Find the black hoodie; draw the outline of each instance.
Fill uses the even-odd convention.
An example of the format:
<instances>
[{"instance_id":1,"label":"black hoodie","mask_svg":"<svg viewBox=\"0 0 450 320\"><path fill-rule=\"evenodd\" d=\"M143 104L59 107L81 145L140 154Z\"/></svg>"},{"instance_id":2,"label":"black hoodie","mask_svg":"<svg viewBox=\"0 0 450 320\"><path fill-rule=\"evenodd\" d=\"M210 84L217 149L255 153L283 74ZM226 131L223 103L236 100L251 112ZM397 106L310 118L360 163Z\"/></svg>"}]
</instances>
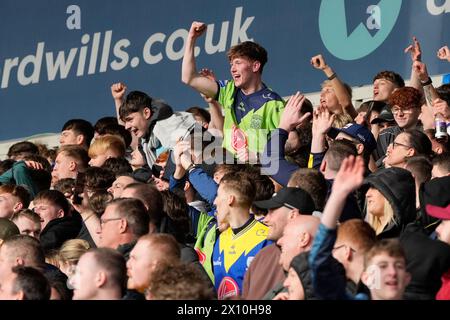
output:
<instances>
[{"instance_id":1,"label":"black hoodie","mask_svg":"<svg viewBox=\"0 0 450 320\"><path fill-rule=\"evenodd\" d=\"M416 217L416 202L415 181L410 172L401 168L391 167L393 168L380 169L366 178L364 183L376 189L385 197L392 207L394 214L394 221L389 222L381 233L376 237L380 239L393 238L398 237L402 232L408 223L415 221Z\"/></svg>"},{"instance_id":2,"label":"black hoodie","mask_svg":"<svg viewBox=\"0 0 450 320\"><path fill-rule=\"evenodd\" d=\"M40 235L40 240L41 246L47 254L50 250L59 249L66 240L75 239L79 233L82 225L82 221L81 217L78 212L72 212L72 215L66 217L54 219L48 222L48 223L42 231Z\"/></svg>"},{"instance_id":3,"label":"black hoodie","mask_svg":"<svg viewBox=\"0 0 450 320\"><path fill-rule=\"evenodd\" d=\"M407 269L411 274L411 281L407 287L404 294L404 298L408 300L434 300L437 293L441 286L441 277L443 273L450 269L450 245L442 241L430 239L419 223L411 223L405 230L400 239L401 244L405 251L407 264Z\"/></svg>"},{"instance_id":4,"label":"black hoodie","mask_svg":"<svg viewBox=\"0 0 450 320\"><path fill-rule=\"evenodd\" d=\"M309 264L308 260L309 256L309 252L303 252L293 258L290 265L296 272L302 284L304 291L304 300L315 300L317 299L314 293L313 285L312 280L312 273Z\"/></svg>"}]
</instances>

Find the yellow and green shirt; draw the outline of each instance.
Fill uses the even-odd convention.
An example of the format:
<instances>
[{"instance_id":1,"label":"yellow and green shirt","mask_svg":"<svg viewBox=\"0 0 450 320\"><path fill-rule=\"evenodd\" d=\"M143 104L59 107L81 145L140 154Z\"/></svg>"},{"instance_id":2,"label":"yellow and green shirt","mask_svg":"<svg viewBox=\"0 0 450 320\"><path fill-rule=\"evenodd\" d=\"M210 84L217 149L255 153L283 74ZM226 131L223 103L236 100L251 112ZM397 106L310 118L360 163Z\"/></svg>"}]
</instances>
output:
<instances>
[{"instance_id":1,"label":"yellow and green shirt","mask_svg":"<svg viewBox=\"0 0 450 320\"><path fill-rule=\"evenodd\" d=\"M249 151L262 153L271 131L277 128L286 102L276 93L264 85L263 89L250 95L244 95L242 91L234 85L234 81L231 80L226 82L218 81L219 89L217 100L224 107L224 135L223 146L228 150L234 154L242 147L247 147Z\"/></svg>"}]
</instances>

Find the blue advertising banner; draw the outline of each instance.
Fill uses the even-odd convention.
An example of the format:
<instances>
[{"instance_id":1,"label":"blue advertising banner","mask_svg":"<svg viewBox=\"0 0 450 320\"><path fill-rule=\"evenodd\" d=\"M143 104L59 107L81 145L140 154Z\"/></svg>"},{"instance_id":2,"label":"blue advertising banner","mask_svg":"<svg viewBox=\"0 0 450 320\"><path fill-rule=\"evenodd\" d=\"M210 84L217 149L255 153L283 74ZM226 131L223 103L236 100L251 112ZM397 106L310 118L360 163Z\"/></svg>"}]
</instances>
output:
<instances>
[{"instance_id":1,"label":"blue advertising banner","mask_svg":"<svg viewBox=\"0 0 450 320\"><path fill-rule=\"evenodd\" d=\"M247 40L256 41L266 48L269 54L269 61L264 70L264 82L284 97L298 90L305 92L319 91L324 75L310 66L310 58L321 52L329 64L339 73L340 77L353 86L371 83L375 73L385 69L396 71L406 78L410 76L411 59L403 51L414 35L420 40L430 75L450 72L450 63L436 59L436 51L445 44L450 45L450 0L246 0L188 0L147 1L143 0L113 1L109 0L41 0L37 1L1 0L0 5L0 111L2 123L0 127L0 140L22 137L45 132L58 132L66 120L73 118L84 118L92 122L103 116L114 115L114 106L110 91L111 83L123 82L132 90L142 90L154 97L163 99L175 109L182 110L194 105L206 105L195 91L181 83L181 64L185 40L192 20L208 23L207 33L197 41L197 68L211 68L219 79L229 79L229 64L225 54L232 45Z\"/></svg>"}]
</instances>

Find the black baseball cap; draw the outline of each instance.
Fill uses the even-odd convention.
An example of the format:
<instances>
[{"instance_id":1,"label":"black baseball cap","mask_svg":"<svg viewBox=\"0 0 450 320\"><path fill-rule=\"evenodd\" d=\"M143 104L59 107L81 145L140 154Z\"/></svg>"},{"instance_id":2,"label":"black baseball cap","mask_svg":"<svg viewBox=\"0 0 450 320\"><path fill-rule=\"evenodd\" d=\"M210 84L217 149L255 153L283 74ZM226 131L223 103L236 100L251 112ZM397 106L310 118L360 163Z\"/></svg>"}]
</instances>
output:
<instances>
[{"instance_id":1,"label":"black baseball cap","mask_svg":"<svg viewBox=\"0 0 450 320\"><path fill-rule=\"evenodd\" d=\"M315 205L313 200L307 192L300 188L291 187L282 188L278 193L274 193L271 199L258 201L254 201L254 205L262 209L276 209L284 206L291 209L298 209L301 214L312 214L315 210Z\"/></svg>"},{"instance_id":2,"label":"black baseball cap","mask_svg":"<svg viewBox=\"0 0 450 320\"><path fill-rule=\"evenodd\" d=\"M422 208L425 208L426 213L431 216L439 219L446 220L450 220L450 176L444 176L446 177L436 178L431 180L421 185L419 192L419 198Z\"/></svg>"},{"instance_id":3,"label":"black baseball cap","mask_svg":"<svg viewBox=\"0 0 450 320\"><path fill-rule=\"evenodd\" d=\"M389 106L385 106L379 115L378 117L374 118L371 122L371 124L376 124L386 122L391 122L391 123L395 122L395 120L392 112L391 111Z\"/></svg>"}]
</instances>

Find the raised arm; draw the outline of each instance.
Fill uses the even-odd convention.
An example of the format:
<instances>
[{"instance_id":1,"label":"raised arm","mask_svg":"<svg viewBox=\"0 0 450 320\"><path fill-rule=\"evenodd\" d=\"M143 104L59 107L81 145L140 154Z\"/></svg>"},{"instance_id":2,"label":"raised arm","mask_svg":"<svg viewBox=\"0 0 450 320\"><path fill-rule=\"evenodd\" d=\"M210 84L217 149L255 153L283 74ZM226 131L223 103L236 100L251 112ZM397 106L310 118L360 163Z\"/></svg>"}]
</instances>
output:
<instances>
[{"instance_id":1,"label":"raised arm","mask_svg":"<svg viewBox=\"0 0 450 320\"><path fill-rule=\"evenodd\" d=\"M443 46L443 47L439 49L437 53L437 57L442 60L448 60L446 61L450 62L450 48L449 50L448 46Z\"/></svg>"},{"instance_id":2,"label":"raised arm","mask_svg":"<svg viewBox=\"0 0 450 320\"><path fill-rule=\"evenodd\" d=\"M440 113L446 120L446 121L450 121L450 108L448 104L445 100L438 98L439 99L435 99L433 103L433 113L436 117L436 114Z\"/></svg>"},{"instance_id":3,"label":"raised arm","mask_svg":"<svg viewBox=\"0 0 450 320\"><path fill-rule=\"evenodd\" d=\"M321 223L316 235L310 252L309 263L312 274L312 281L315 293L320 299L331 299L336 300L353 298L346 291L346 286L347 280L344 267L333 258L332 254L335 244L337 236L337 222L341 215L348 195L362 184L364 171L364 160L360 157L350 156L343 161L339 171L336 176L333 185L332 191L328 200L321 218Z\"/></svg>"},{"instance_id":4,"label":"raised arm","mask_svg":"<svg viewBox=\"0 0 450 320\"><path fill-rule=\"evenodd\" d=\"M428 106L432 107L433 105L433 101L439 98L439 97L433 85L432 84L431 79L428 74L426 66L423 62L415 61L413 64L413 68L417 74L419 78L421 85L423 88L423 92Z\"/></svg>"},{"instance_id":5,"label":"raised arm","mask_svg":"<svg viewBox=\"0 0 450 320\"><path fill-rule=\"evenodd\" d=\"M311 115L311 113L302 113L302 107L306 97L299 92L298 91L295 95L291 96L284 109L278 127L288 132L293 131L296 127L300 125L308 119Z\"/></svg>"},{"instance_id":6,"label":"raised arm","mask_svg":"<svg viewBox=\"0 0 450 320\"><path fill-rule=\"evenodd\" d=\"M212 80L207 77L203 76L197 72L195 58L195 45L197 38L201 36L205 32L207 27L205 23L199 22L194 21L191 26L186 42L185 50L183 58L182 67L182 82L192 87L201 93L205 94L206 96L214 98L216 95L218 90L218 86L216 82Z\"/></svg>"},{"instance_id":7,"label":"raised arm","mask_svg":"<svg viewBox=\"0 0 450 320\"><path fill-rule=\"evenodd\" d=\"M275 181L283 186L287 186L290 177L293 172L298 169L298 166L287 161L285 157L285 144L288 138L289 132L294 130L299 125L308 120L311 115L309 112L304 114L302 112L302 108L305 98L303 95L298 92L290 98L282 114L277 130L273 130L270 137L267 142L265 149L262 155L261 163L264 174L270 175Z\"/></svg>"},{"instance_id":8,"label":"raised arm","mask_svg":"<svg viewBox=\"0 0 450 320\"><path fill-rule=\"evenodd\" d=\"M101 227L100 218L96 215L92 209L89 204L88 194L85 188L82 195L82 200L81 204L74 203L74 196L72 196L70 200L75 210L80 214L87 229L91 237L96 245L100 247L100 236L98 232Z\"/></svg>"},{"instance_id":9,"label":"raised arm","mask_svg":"<svg viewBox=\"0 0 450 320\"><path fill-rule=\"evenodd\" d=\"M173 176L175 179L179 180L185 177L186 172L185 167L187 168L192 162L191 163L190 154L189 156L190 145L189 141L182 141L180 138L175 146L173 150L173 155L176 168L174 173Z\"/></svg>"},{"instance_id":10,"label":"raised arm","mask_svg":"<svg viewBox=\"0 0 450 320\"><path fill-rule=\"evenodd\" d=\"M201 95L206 102L208 103L209 107L209 111L211 116L211 120L208 128L215 129L219 130L223 136L224 117L222 113L222 107L218 101L201 93ZM216 77L212 71L208 69L203 69L202 69L199 74L210 79L216 82Z\"/></svg>"},{"instance_id":11,"label":"raised arm","mask_svg":"<svg viewBox=\"0 0 450 320\"><path fill-rule=\"evenodd\" d=\"M312 133L311 153L321 153L325 151L326 143L325 145L326 139L326 134L330 129L335 118L335 115L331 114L327 108L323 107L318 107L314 112L313 120Z\"/></svg>"},{"instance_id":12,"label":"raised arm","mask_svg":"<svg viewBox=\"0 0 450 320\"><path fill-rule=\"evenodd\" d=\"M119 124L124 126L124 122L120 119L119 112L120 106L122 105L127 88L125 84L121 83L114 83L111 87L111 93L114 100L116 113L117 119Z\"/></svg>"},{"instance_id":13,"label":"raised arm","mask_svg":"<svg viewBox=\"0 0 450 320\"><path fill-rule=\"evenodd\" d=\"M419 77L414 66L414 62L419 61L417 62L421 62L422 53L421 49L420 44L416 37L413 37L413 43L406 48L405 48L404 52L406 53L410 53L411 58L412 62L411 74L410 85L411 86L415 88L421 92L423 92Z\"/></svg>"},{"instance_id":14,"label":"raised arm","mask_svg":"<svg viewBox=\"0 0 450 320\"><path fill-rule=\"evenodd\" d=\"M350 115L354 120L358 114L355 109L352 103L351 97L345 87L343 83L329 65L327 65L322 55L319 54L311 58L311 65L315 68L323 71L326 76L329 80L334 90L339 103L343 107L344 111Z\"/></svg>"},{"instance_id":15,"label":"raised arm","mask_svg":"<svg viewBox=\"0 0 450 320\"><path fill-rule=\"evenodd\" d=\"M174 179L182 179L187 172L188 178L190 182L195 189L201 196L204 199L212 206L214 205L214 199L216 198L218 186L214 181L212 177L210 177L204 172L202 168L194 166L190 153L190 143L187 141L178 141L174 149L174 155L175 159L176 169L173 176Z\"/></svg>"},{"instance_id":16,"label":"raised arm","mask_svg":"<svg viewBox=\"0 0 450 320\"><path fill-rule=\"evenodd\" d=\"M336 229L338 221L342 213L347 198L349 194L361 186L364 178L364 169L365 171L364 160L360 157L349 156L343 161L334 181L331 194L327 202L320 222L328 229Z\"/></svg>"},{"instance_id":17,"label":"raised arm","mask_svg":"<svg viewBox=\"0 0 450 320\"><path fill-rule=\"evenodd\" d=\"M211 120L209 124L209 129L215 129L219 130L223 137L223 135L224 117L222 113L222 107L220 103L212 98L206 97L205 95L205 101L207 101L209 106L209 111L211 116Z\"/></svg>"}]
</instances>

